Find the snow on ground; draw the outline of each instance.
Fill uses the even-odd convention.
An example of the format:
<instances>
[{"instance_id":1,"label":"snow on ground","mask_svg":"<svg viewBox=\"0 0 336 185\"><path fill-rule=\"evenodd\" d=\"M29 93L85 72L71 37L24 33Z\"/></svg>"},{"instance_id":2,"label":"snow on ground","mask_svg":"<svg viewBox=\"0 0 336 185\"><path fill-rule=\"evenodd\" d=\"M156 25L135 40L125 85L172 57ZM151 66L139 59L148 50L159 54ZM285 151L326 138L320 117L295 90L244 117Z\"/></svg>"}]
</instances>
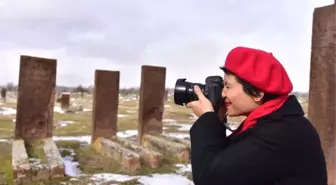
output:
<instances>
[{"instance_id":1,"label":"snow on ground","mask_svg":"<svg viewBox=\"0 0 336 185\"><path fill-rule=\"evenodd\" d=\"M129 181L137 178L137 182L142 184L143 185L158 185L156 184L165 185L169 185L173 184L180 185L194 185L194 183L183 175L173 173L167 174L154 174L143 176L131 176L119 174L107 173L100 173L92 176L90 179L96 182L100 183L112 181L117 182L122 182ZM180 170L177 170L177 173L191 172L191 165L189 164L187 169L183 164L179 164L175 166L177 166L185 169Z\"/></svg>"},{"instance_id":2,"label":"snow on ground","mask_svg":"<svg viewBox=\"0 0 336 185\"><path fill-rule=\"evenodd\" d=\"M102 173L100 174L96 174L91 177L91 180L100 183L112 181L119 182L131 181L129 180L137 179L137 182L142 184L143 185L159 185L157 184L164 185L169 185L173 184L178 185L194 185L194 183L185 177L181 175L175 174L154 174L146 176L131 176L116 174Z\"/></svg>"},{"instance_id":3,"label":"snow on ground","mask_svg":"<svg viewBox=\"0 0 336 185\"><path fill-rule=\"evenodd\" d=\"M65 127L71 124L75 124L75 122L73 121L60 121L56 124L59 125L61 127Z\"/></svg>"},{"instance_id":4,"label":"snow on ground","mask_svg":"<svg viewBox=\"0 0 336 185\"><path fill-rule=\"evenodd\" d=\"M178 164L175 166L179 168L180 169L176 171L179 173L191 172L192 171L191 168L191 164L186 165L182 164Z\"/></svg>"},{"instance_id":5,"label":"snow on ground","mask_svg":"<svg viewBox=\"0 0 336 185\"><path fill-rule=\"evenodd\" d=\"M6 139L0 139L0 142L10 142L10 140Z\"/></svg>"},{"instance_id":6,"label":"snow on ground","mask_svg":"<svg viewBox=\"0 0 336 185\"><path fill-rule=\"evenodd\" d=\"M67 151L71 154L64 157L63 157L65 168L65 174L71 177L79 177L81 174L82 173L80 169L77 167L79 164L78 162L74 162L74 156L76 155L74 150L70 148L59 148L60 151Z\"/></svg>"},{"instance_id":7,"label":"snow on ground","mask_svg":"<svg viewBox=\"0 0 336 185\"><path fill-rule=\"evenodd\" d=\"M121 131L117 132L117 136L123 138L134 136L138 134L138 130L128 130L124 131Z\"/></svg>"},{"instance_id":8,"label":"snow on ground","mask_svg":"<svg viewBox=\"0 0 336 185\"><path fill-rule=\"evenodd\" d=\"M54 108L54 112L58 113L62 113L61 114L65 112L60 108L62 107L55 106Z\"/></svg>"},{"instance_id":9,"label":"snow on ground","mask_svg":"<svg viewBox=\"0 0 336 185\"><path fill-rule=\"evenodd\" d=\"M83 108L83 112L91 112L92 110L93 109Z\"/></svg>"},{"instance_id":10,"label":"snow on ground","mask_svg":"<svg viewBox=\"0 0 336 185\"><path fill-rule=\"evenodd\" d=\"M194 185L194 183L185 177L177 174L154 174L150 176L144 176L139 178L138 182L142 183L144 185L159 185L157 184L164 185L169 185L173 184L178 185Z\"/></svg>"},{"instance_id":11,"label":"snow on ground","mask_svg":"<svg viewBox=\"0 0 336 185\"><path fill-rule=\"evenodd\" d=\"M183 131L189 131L192 126L192 124L186 124L178 123L178 121L174 119L164 119L162 120L165 126L176 126L180 127L176 130Z\"/></svg>"},{"instance_id":12,"label":"snow on ground","mask_svg":"<svg viewBox=\"0 0 336 185\"><path fill-rule=\"evenodd\" d=\"M53 140L56 141L78 141L82 143L85 143L90 144L91 142L91 136L89 135L85 136L53 136Z\"/></svg>"},{"instance_id":13,"label":"snow on ground","mask_svg":"<svg viewBox=\"0 0 336 185\"><path fill-rule=\"evenodd\" d=\"M0 115L12 115L16 114L16 109L5 107L1 107L0 110Z\"/></svg>"},{"instance_id":14,"label":"snow on ground","mask_svg":"<svg viewBox=\"0 0 336 185\"><path fill-rule=\"evenodd\" d=\"M91 143L91 135L86 135L84 136L53 136L53 140L58 141L78 141L82 143L92 144ZM134 136L138 134L138 131L136 130L127 130L125 131L121 131L117 132L117 136L120 137L124 138L127 137Z\"/></svg>"},{"instance_id":15,"label":"snow on ground","mask_svg":"<svg viewBox=\"0 0 336 185\"><path fill-rule=\"evenodd\" d=\"M165 126L176 126L180 127L176 129L178 130L181 131L189 131L192 126L192 124L184 124L173 122L168 122L170 123L166 123Z\"/></svg>"},{"instance_id":16,"label":"snow on ground","mask_svg":"<svg viewBox=\"0 0 336 185\"><path fill-rule=\"evenodd\" d=\"M127 117L129 117L129 115L125 114L118 114L118 118Z\"/></svg>"},{"instance_id":17,"label":"snow on ground","mask_svg":"<svg viewBox=\"0 0 336 185\"><path fill-rule=\"evenodd\" d=\"M127 113L137 113L139 111L135 110L126 110Z\"/></svg>"},{"instance_id":18,"label":"snow on ground","mask_svg":"<svg viewBox=\"0 0 336 185\"><path fill-rule=\"evenodd\" d=\"M188 133L163 133L164 135L177 138L182 139L191 137L190 136L190 134Z\"/></svg>"}]
</instances>

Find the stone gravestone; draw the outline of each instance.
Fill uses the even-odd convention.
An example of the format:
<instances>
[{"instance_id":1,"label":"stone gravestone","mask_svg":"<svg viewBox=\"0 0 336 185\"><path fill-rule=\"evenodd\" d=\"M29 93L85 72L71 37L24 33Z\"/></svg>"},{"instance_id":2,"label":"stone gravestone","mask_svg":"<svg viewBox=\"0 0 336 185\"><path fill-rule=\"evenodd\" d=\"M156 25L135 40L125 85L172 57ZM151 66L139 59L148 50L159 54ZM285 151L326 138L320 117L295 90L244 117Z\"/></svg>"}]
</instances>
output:
<instances>
[{"instance_id":1,"label":"stone gravestone","mask_svg":"<svg viewBox=\"0 0 336 185\"><path fill-rule=\"evenodd\" d=\"M6 100L7 89L6 88L2 88L1 91L1 98L3 101L7 101Z\"/></svg>"},{"instance_id":2,"label":"stone gravestone","mask_svg":"<svg viewBox=\"0 0 336 185\"><path fill-rule=\"evenodd\" d=\"M70 93L66 92L65 92L61 94L61 98L60 103L61 101L61 108L64 109L68 109L70 106Z\"/></svg>"},{"instance_id":3,"label":"stone gravestone","mask_svg":"<svg viewBox=\"0 0 336 185\"><path fill-rule=\"evenodd\" d=\"M336 148L335 135L336 123L335 114L336 98L335 94L336 72L336 47L335 8L335 4L327 6L314 9L313 19L312 38L310 82L308 116L316 128L321 138L322 146L326 157L329 180L328 185L336 185L335 178L335 152Z\"/></svg>"},{"instance_id":4,"label":"stone gravestone","mask_svg":"<svg viewBox=\"0 0 336 185\"><path fill-rule=\"evenodd\" d=\"M93 100L93 107L92 116L93 126L91 143L93 143L98 137L102 137L109 138L116 135L117 131L118 108L119 98L119 86L120 72L118 71L96 70L95 73L94 89Z\"/></svg>"},{"instance_id":5,"label":"stone gravestone","mask_svg":"<svg viewBox=\"0 0 336 185\"><path fill-rule=\"evenodd\" d=\"M141 144L142 142L142 136L145 134L161 134L163 130L162 120L164 108L165 87L166 73L166 68L162 67L152 66L147 66L142 66L141 76L140 97L139 104L138 127L138 143Z\"/></svg>"},{"instance_id":6,"label":"stone gravestone","mask_svg":"<svg viewBox=\"0 0 336 185\"><path fill-rule=\"evenodd\" d=\"M53 113L56 78L56 74L57 60L22 55L20 59L20 67L18 87L18 92L17 113L16 118L15 139L21 139L28 141L49 137L52 137L53 125Z\"/></svg>"}]
</instances>

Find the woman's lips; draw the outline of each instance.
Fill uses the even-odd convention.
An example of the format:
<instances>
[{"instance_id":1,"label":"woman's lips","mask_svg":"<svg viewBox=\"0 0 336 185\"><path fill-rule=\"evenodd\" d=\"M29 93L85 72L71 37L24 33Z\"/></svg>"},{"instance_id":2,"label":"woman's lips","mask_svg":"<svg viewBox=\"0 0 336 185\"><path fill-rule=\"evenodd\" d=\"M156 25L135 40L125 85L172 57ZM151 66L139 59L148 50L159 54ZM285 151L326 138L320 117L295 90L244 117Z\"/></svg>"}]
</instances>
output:
<instances>
[{"instance_id":1,"label":"woman's lips","mask_svg":"<svg viewBox=\"0 0 336 185\"><path fill-rule=\"evenodd\" d=\"M228 107L232 104L228 102L225 102L225 106Z\"/></svg>"}]
</instances>

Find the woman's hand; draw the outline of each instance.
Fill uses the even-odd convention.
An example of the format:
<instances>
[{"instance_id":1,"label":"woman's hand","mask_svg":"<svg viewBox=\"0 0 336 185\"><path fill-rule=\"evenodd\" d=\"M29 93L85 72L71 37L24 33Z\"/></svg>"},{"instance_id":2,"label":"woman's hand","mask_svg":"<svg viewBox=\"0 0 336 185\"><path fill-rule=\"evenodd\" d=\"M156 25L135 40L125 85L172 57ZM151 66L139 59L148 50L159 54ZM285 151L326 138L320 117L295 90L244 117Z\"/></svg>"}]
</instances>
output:
<instances>
[{"instance_id":1,"label":"woman's hand","mask_svg":"<svg viewBox=\"0 0 336 185\"><path fill-rule=\"evenodd\" d=\"M214 109L211 102L205 97L200 88L196 85L194 86L194 90L199 100L190 102L186 105L186 107L191 108L196 116L198 116L198 117L207 112L214 112Z\"/></svg>"}]
</instances>

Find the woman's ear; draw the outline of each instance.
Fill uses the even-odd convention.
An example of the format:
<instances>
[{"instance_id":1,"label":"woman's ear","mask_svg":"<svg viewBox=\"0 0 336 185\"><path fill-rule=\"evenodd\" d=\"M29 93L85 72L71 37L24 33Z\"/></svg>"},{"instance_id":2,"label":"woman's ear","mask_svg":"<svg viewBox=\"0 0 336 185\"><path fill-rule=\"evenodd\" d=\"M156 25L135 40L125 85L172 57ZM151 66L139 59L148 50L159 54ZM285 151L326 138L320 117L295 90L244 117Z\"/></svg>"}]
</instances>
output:
<instances>
[{"instance_id":1,"label":"woman's ear","mask_svg":"<svg viewBox=\"0 0 336 185\"><path fill-rule=\"evenodd\" d=\"M254 101L259 104L262 103L263 98L264 96L264 92L259 92L259 95L255 97L254 96Z\"/></svg>"}]
</instances>

